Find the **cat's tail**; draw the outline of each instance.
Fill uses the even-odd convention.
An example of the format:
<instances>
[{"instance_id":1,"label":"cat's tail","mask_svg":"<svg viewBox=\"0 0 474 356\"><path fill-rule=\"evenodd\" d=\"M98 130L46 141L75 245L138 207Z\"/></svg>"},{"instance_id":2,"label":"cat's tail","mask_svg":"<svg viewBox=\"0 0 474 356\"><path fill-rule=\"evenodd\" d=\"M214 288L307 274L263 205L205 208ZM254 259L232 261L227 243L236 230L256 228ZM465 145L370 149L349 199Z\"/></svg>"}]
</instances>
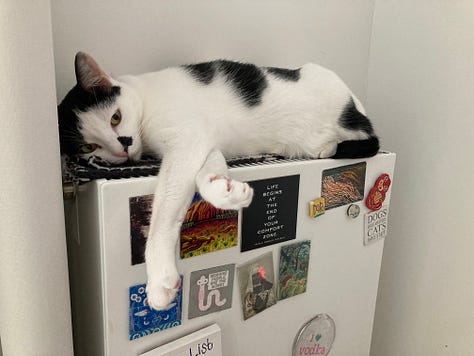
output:
<instances>
[{"instance_id":1,"label":"cat's tail","mask_svg":"<svg viewBox=\"0 0 474 356\"><path fill-rule=\"evenodd\" d=\"M379 139L375 136L371 136L370 138L363 140L356 140L344 141L338 144L336 154L330 158L342 159L340 158L361 158L370 157L376 155L379 149Z\"/></svg>"}]
</instances>

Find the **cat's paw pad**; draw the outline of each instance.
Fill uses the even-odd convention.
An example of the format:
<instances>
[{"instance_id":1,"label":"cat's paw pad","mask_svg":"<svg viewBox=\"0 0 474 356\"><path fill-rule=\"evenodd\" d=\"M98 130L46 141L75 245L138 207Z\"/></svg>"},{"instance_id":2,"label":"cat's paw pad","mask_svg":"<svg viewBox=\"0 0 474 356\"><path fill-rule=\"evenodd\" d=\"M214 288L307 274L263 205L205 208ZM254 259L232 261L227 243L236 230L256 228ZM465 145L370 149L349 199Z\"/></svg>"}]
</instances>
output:
<instances>
[{"instance_id":1,"label":"cat's paw pad","mask_svg":"<svg viewBox=\"0 0 474 356\"><path fill-rule=\"evenodd\" d=\"M208 175L205 182L201 187L200 192L202 197L216 207L222 209L228 209L237 210L241 208L249 206L252 200L253 194L253 189L248 184L237 181L224 176Z\"/></svg>"},{"instance_id":2,"label":"cat's paw pad","mask_svg":"<svg viewBox=\"0 0 474 356\"><path fill-rule=\"evenodd\" d=\"M181 282L181 280L177 271L166 271L163 274L154 276L149 280L146 288L147 294L148 305L153 309L158 310L167 310L174 306L173 302L179 289Z\"/></svg>"}]
</instances>

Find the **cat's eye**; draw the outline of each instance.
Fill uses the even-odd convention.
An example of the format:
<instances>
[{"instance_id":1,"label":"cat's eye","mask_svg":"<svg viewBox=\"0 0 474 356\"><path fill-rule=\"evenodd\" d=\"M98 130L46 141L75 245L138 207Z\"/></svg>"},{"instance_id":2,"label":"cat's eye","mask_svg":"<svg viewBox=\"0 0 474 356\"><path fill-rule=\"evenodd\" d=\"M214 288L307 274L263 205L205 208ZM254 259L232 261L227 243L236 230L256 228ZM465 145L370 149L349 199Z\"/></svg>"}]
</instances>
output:
<instances>
[{"instance_id":1,"label":"cat's eye","mask_svg":"<svg viewBox=\"0 0 474 356\"><path fill-rule=\"evenodd\" d=\"M122 118L120 110L117 110L114 114L111 119L111 124L112 126L116 126L120 123Z\"/></svg>"},{"instance_id":2,"label":"cat's eye","mask_svg":"<svg viewBox=\"0 0 474 356\"><path fill-rule=\"evenodd\" d=\"M99 145L93 143L91 144L85 144L81 146L80 147L80 153L86 153L84 154L91 153L96 150L99 146Z\"/></svg>"}]
</instances>

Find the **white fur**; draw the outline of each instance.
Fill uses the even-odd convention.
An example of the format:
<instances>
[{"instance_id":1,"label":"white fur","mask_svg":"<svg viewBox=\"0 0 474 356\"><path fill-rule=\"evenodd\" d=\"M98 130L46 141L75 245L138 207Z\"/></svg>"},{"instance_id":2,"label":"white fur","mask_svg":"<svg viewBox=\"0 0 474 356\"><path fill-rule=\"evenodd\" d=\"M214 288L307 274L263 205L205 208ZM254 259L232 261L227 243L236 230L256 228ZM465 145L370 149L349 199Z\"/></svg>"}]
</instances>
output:
<instances>
[{"instance_id":1,"label":"white fur","mask_svg":"<svg viewBox=\"0 0 474 356\"><path fill-rule=\"evenodd\" d=\"M266 75L268 86L264 91L261 104L248 107L221 75L207 85L200 83L182 68L172 68L136 76L124 76L110 82L121 87L121 94L112 107L101 107L79 114L85 141L99 144L102 148L93 153L113 162L120 163L124 157L117 157L122 149L116 139L117 135L133 136L133 144L129 148L130 158L137 158L142 151L150 151L163 157L162 165L158 178L146 251L148 281L147 292L150 306L157 309L165 309L175 296L179 281L179 274L175 265L176 247L182 221L197 187L202 196L217 207L228 209L238 209L250 205L253 192L247 184L227 179L225 157L269 153L293 157L302 156L321 158L333 156L340 141L368 138L368 134L342 128L338 123L338 119L349 99L353 97L358 109L363 112L362 106L338 76L326 69L314 64L307 64L301 68L299 80L295 82L279 79L270 74ZM109 127L110 118L119 107L122 113L122 123L114 128Z\"/></svg>"},{"instance_id":2,"label":"white fur","mask_svg":"<svg viewBox=\"0 0 474 356\"><path fill-rule=\"evenodd\" d=\"M123 163L129 159L138 160L142 154L143 149L140 137L141 133L142 102L135 91L127 86L124 86L121 90L120 99L110 106L101 105L85 112L75 112L80 121L80 131L84 138L85 142L98 144L100 147L90 154L83 155L86 159L92 155L97 156L111 163L118 164ZM134 144L128 148L128 156L123 156L123 147L117 139L118 136L133 136ZM112 116L118 109L121 109L122 117L126 118L117 126L111 126L110 121ZM110 79L116 85L120 85L117 81Z\"/></svg>"}]
</instances>

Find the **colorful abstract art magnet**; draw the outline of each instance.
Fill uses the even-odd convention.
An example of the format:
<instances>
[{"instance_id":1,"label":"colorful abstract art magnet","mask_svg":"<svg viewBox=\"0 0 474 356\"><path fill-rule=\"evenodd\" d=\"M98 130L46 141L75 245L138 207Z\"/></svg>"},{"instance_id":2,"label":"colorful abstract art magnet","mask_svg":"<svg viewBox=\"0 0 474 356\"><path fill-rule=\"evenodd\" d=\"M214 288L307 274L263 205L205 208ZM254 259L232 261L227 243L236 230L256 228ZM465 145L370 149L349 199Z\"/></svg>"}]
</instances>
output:
<instances>
[{"instance_id":1,"label":"colorful abstract art magnet","mask_svg":"<svg viewBox=\"0 0 474 356\"><path fill-rule=\"evenodd\" d=\"M254 194L252 203L248 208L244 208L242 214L242 233L241 252L247 251L294 239L296 238L296 225L298 205L299 186L300 176L296 175L281 177L248 182L254 190Z\"/></svg>"},{"instance_id":2,"label":"colorful abstract art magnet","mask_svg":"<svg viewBox=\"0 0 474 356\"><path fill-rule=\"evenodd\" d=\"M360 212L360 208L359 206L355 204L350 204L347 210L347 216L353 219L357 218L359 216Z\"/></svg>"},{"instance_id":3,"label":"colorful abstract art magnet","mask_svg":"<svg viewBox=\"0 0 474 356\"><path fill-rule=\"evenodd\" d=\"M366 162L363 162L355 164L324 170L322 173L322 181L321 194L326 203L326 210L327 210L363 200L364 196L364 192L366 171Z\"/></svg>"},{"instance_id":4,"label":"colorful abstract art magnet","mask_svg":"<svg viewBox=\"0 0 474 356\"><path fill-rule=\"evenodd\" d=\"M385 206L378 210L365 214L365 224L364 241L364 245L368 245L370 243L378 240L385 237L387 235L388 221L388 217L389 207Z\"/></svg>"},{"instance_id":5,"label":"colorful abstract art magnet","mask_svg":"<svg viewBox=\"0 0 474 356\"><path fill-rule=\"evenodd\" d=\"M382 206L385 199L386 194L388 191L391 184L391 180L388 174L385 173L379 176L374 185L371 189L366 199L366 207L373 211L379 210Z\"/></svg>"},{"instance_id":6,"label":"colorful abstract art magnet","mask_svg":"<svg viewBox=\"0 0 474 356\"><path fill-rule=\"evenodd\" d=\"M181 286L169 309L162 311L158 311L150 308L148 305L146 293L146 285L142 284L130 287L129 292L129 338L132 340L160 331L176 326L181 325L182 311L182 282L183 278L181 276Z\"/></svg>"},{"instance_id":7,"label":"colorful abstract art magnet","mask_svg":"<svg viewBox=\"0 0 474 356\"><path fill-rule=\"evenodd\" d=\"M186 215L181 229L180 252L181 258L187 258L232 247L237 246L238 242L238 210L225 210L216 208L201 198L199 194L196 194Z\"/></svg>"},{"instance_id":8,"label":"colorful abstract art magnet","mask_svg":"<svg viewBox=\"0 0 474 356\"><path fill-rule=\"evenodd\" d=\"M310 202L309 211L309 215L312 219L313 218L323 215L325 212L325 199L321 197L315 199Z\"/></svg>"},{"instance_id":9,"label":"colorful abstract art magnet","mask_svg":"<svg viewBox=\"0 0 474 356\"><path fill-rule=\"evenodd\" d=\"M190 287L188 313L188 319L194 318L215 312L231 308L232 304L232 298L235 264L230 264L192 272L190 278Z\"/></svg>"},{"instance_id":10,"label":"colorful abstract art magnet","mask_svg":"<svg viewBox=\"0 0 474 356\"><path fill-rule=\"evenodd\" d=\"M278 300L285 299L306 292L308 271L311 246L310 245L311 241L307 240L289 245L282 246L280 250L279 278L278 283Z\"/></svg>"},{"instance_id":11,"label":"colorful abstract art magnet","mask_svg":"<svg viewBox=\"0 0 474 356\"><path fill-rule=\"evenodd\" d=\"M254 316L263 311L277 302L276 297L273 264L273 256L271 251L261 256L237 267L241 299L243 311L243 316L244 320Z\"/></svg>"},{"instance_id":12,"label":"colorful abstract art magnet","mask_svg":"<svg viewBox=\"0 0 474 356\"><path fill-rule=\"evenodd\" d=\"M199 194L196 194L187 212L181 228L180 251L181 258L186 258L220 250L226 248L237 246L238 242L238 211L234 210L226 210L218 209L202 199ZM144 262L144 254L149 228L152 209L153 195L148 195L130 198L131 252L132 250L132 265Z\"/></svg>"},{"instance_id":13,"label":"colorful abstract art magnet","mask_svg":"<svg viewBox=\"0 0 474 356\"><path fill-rule=\"evenodd\" d=\"M336 332L334 320L327 314L318 314L318 315L302 326L295 338L293 349L292 356L313 355L328 355L330 351L335 338L335 332Z\"/></svg>"}]
</instances>

